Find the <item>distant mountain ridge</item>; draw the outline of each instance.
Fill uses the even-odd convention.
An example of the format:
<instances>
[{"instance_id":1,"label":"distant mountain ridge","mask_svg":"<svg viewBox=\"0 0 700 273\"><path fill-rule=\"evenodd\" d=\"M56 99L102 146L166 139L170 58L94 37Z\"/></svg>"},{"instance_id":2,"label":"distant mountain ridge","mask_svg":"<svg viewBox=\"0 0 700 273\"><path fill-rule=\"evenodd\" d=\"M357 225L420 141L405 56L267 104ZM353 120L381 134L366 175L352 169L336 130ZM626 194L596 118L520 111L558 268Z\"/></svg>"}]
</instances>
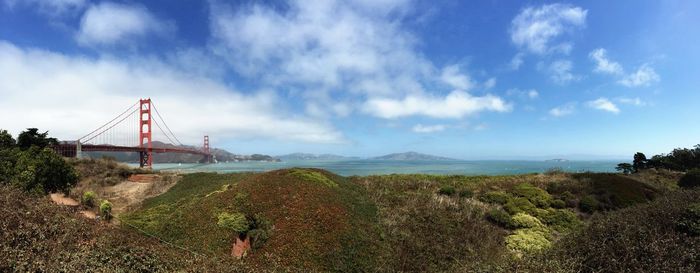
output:
<instances>
[{"instance_id":1,"label":"distant mountain ridge","mask_svg":"<svg viewBox=\"0 0 700 273\"><path fill-rule=\"evenodd\" d=\"M431 155L414 152L410 152L398 153L394 153L382 156L372 158L370 159L377 160L432 160L451 161L456 159Z\"/></svg>"},{"instance_id":2,"label":"distant mountain ridge","mask_svg":"<svg viewBox=\"0 0 700 273\"><path fill-rule=\"evenodd\" d=\"M349 157L340 155L332 154L322 154L300 153L292 153L284 155L276 156L274 158L286 161L291 160L337 160L356 159L360 158L354 157Z\"/></svg>"}]
</instances>

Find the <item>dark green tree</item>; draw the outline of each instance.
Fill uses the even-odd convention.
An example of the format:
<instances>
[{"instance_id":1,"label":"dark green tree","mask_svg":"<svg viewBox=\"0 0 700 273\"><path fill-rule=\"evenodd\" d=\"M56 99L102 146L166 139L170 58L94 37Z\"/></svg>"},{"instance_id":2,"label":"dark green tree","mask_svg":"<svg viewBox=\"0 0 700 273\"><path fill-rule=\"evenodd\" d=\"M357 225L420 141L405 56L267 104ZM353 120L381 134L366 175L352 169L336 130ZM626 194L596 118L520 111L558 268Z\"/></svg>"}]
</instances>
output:
<instances>
[{"instance_id":1,"label":"dark green tree","mask_svg":"<svg viewBox=\"0 0 700 273\"><path fill-rule=\"evenodd\" d=\"M634 170L633 165L629 163L619 163L615 169L625 174L629 174L633 172Z\"/></svg>"},{"instance_id":2,"label":"dark green tree","mask_svg":"<svg viewBox=\"0 0 700 273\"><path fill-rule=\"evenodd\" d=\"M64 159L49 148L41 148L34 146L26 150L17 153L17 160L14 167L14 174L12 179L12 183L29 192L40 193L47 193L60 191L65 192L77 183L78 178L74 169Z\"/></svg>"},{"instance_id":3,"label":"dark green tree","mask_svg":"<svg viewBox=\"0 0 700 273\"><path fill-rule=\"evenodd\" d=\"M21 150L26 150L33 146L36 146L42 149L49 146L58 144L57 139L48 137L48 131L43 133L39 133L37 128L28 128L27 130L20 133L17 139L17 144Z\"/></svg>"},{"instance_id":4,"label":"dark green tree","mask_svg":"<svg viewBox=\"0 0 700 273\"><path fill-rule=\"evenodd\" d=\"M15 147L16 143L15 139L12 136L7 130L0 130L0 150L10 149L11 148Z\"/></svg>"},{"instance_id":5,"label":"dark green tree","mask_svg":"<svg viewBox=\"0 0 700 273\"><path fill-rule=\"evenodd\" d=\"M646 169L647 167L647 160L646 156L642 153L641 152L637 152L634 156L633 161L633 168L634 172L638 172L639 170Z\"/></svg>"}]
</instances>

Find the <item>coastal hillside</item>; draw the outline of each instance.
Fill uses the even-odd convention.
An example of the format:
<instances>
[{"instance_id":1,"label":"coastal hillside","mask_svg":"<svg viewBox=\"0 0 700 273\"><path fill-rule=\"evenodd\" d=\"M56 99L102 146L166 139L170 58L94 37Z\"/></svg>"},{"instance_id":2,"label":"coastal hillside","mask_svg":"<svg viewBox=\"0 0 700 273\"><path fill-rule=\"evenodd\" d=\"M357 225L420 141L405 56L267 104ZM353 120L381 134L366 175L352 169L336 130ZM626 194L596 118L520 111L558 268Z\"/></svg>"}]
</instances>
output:
<instances>
[{"instance_id":1,"label":"coastal hillside","mask_svg":"<svg viewBox=\"0 0 700 273\"><path fill-rule=\"evenodd\" d=\"M283 161L296 160L341 160L360 159L357 157L348 157L340 155L332 154L322 154L300 153L291 153L293 154L282 155L274 157Z\"/></svg>"},{"instance_id":2,"label":"coastal hillside","mask_svg":"<svg viewBox=\"0 0 700 273\"><path fill-rule=\"evenodd\" d=\"M446 161L455 160L455 159L437 156L425 154L414 152L407 152L403 153L397 153L389 154L382 156L372 158L370 159L377 160L427 160L425 161L435 160Z\"/></svg>"}]
</instances>

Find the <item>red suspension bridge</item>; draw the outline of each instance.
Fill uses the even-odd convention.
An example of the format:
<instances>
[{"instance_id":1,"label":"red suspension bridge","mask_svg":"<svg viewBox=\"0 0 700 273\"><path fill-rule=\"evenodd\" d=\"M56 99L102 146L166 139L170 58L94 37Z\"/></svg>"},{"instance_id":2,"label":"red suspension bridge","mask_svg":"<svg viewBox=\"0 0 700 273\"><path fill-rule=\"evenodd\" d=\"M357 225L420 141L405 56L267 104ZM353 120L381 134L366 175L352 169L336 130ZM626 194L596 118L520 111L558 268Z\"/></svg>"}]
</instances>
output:
<instances>
[{"instance_id":1,"label":"red suspension bridge","mask_svg":"<svg viewBox=\"0 0 700 273\"><path fill-rule=\"evenodd\" d=\"M208 136L204 136L203 147L186 146L182 144L169 128L155 106L152 99L142 99L108 122L82 137L74 141L61 141L54 149L62 155L68 157L81 157L83 152L135 152L139 154L140 167L152 168L154 153L181 153L199 155L203 156L201 162L211 163L214 159L210 151ZM164 144L154 147L154 139ZM153 125L158 129L154 132Z\"/></svg>"}]
</instances>

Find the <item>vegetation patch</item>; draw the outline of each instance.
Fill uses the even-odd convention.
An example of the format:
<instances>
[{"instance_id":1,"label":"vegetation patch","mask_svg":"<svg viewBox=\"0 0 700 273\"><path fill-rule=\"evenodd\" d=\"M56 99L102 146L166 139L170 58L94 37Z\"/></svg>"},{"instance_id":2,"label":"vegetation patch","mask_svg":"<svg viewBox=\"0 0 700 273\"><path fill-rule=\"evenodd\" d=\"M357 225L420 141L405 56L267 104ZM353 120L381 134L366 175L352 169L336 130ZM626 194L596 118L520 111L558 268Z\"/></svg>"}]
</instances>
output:
<instances>
[{"instance_id":1,"label":"vegetation patch","mask_svg":"<svg viewBox=\"0 0 700 273\"><path fill-rule=\"evenodd\" d=\"M337 187L338 185L337 183L330 179L322 173L318 171L310 169L303 169L298 168L290 170L290 174L304 181L309 182L318 183L330 187Z\"/></svg>"},{"instance_id":2,"label":"vegetation patch","mask_svg":"<svg viewBox=\"0 0 700 273\"><path fill-rule=\"evenodd\" d=\"M696 169L689 171L684 175L681 178L678 184L681 188L692 188L699 187L700 185L700 169Z\"/></svg>"},{"instance_id":3,"label":"vegetation patch","mask_svg":"<svg viewBox=\"0 0 700 273\"><path fill-rule=\"evenodd\" d=\"M700 235L700 203L693 203L688 206L682 214L680 218L677 222L676 225L680 231L692 236L696 236Z\"/></svg>"},{"instance_id":4,"label":"vegetation patch","mask_svg":"<svg viewBox=\"0 0 700 273\"><path fill-rule=\"evenodd\" d=\"M549 248L553 245L548 237L550 236L549 231L544 228L538 227L540 228L534 228L518 229L512 235L508 235L505 240L508 248L512 251L518 254L528 254L540 252Z\"/></svg>"}]
</instances>

